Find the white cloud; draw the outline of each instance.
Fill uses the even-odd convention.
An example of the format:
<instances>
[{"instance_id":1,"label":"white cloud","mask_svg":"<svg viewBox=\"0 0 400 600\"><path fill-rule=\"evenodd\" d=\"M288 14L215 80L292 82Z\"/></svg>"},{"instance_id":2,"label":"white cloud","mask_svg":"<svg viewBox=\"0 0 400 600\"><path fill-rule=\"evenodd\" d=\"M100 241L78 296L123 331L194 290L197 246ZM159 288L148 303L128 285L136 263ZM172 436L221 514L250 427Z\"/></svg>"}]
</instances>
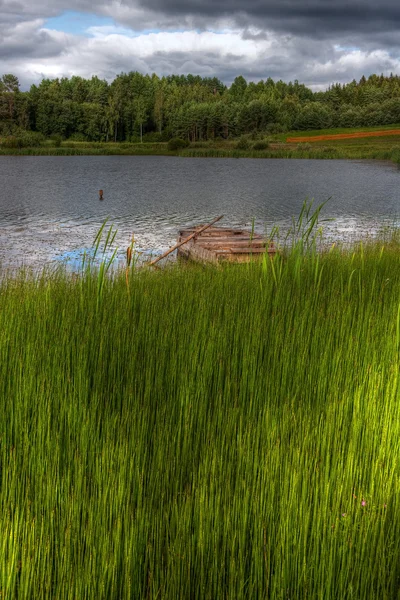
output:
<instances>
[{"instance_id":1,"label":"white cloud","mask_svg":"<svg viewBox=\"0 0 400 600\"><path fill-rule=\"evenodd\" d=\"M120 52L136 56L147 57L159 52L167 53L174 52L184 52L189 54L193 52L204 52L219 53L222 57L231 54L247 57L249 59L257 59L260 53L266 51L272 44L268 41L244 40L239 32L229 32L221 33L188 31L180 32L167 32L151 33L132 37L119 33L112 33L108 27L97 27L90 30L96 39L87 41L88 47L100 52L104 47L111 48L119 48Z\"/></svg>"},{"instance_id":2,"label":"white cloud","mask_svg":"<svg viewBox=\"0 0 400 600\"><path fill-rule=\"evenodd\" d=\"M143 35L130 36L120 33L113 33L109 27L97 27L90 30L93 37L76 36L53 30L41 28L39 32L47 35L49 44L61 48L58 56L32 58L25 56L24 67L28 73L37 73L36 79L43 75L47 77L77 74L88 77L95 73L99 75L112 78L122 70L136 70L149 71L149 60L153 63L157 56L165 63L170 55L178 72L190 71L194 72L198 69L211 71L216 68L214 63L212 67L206 63L210 56L219 56L221 60L232 60L232 56L236 56L237 64L255 61L271 47L271 42L264 40L256 41L242 39L240 32L227 32L223 33L186 31L182 32L162 32Z\"/></svg>"},{"instance_id":3,"label":"white cloud","mask_svg":"<svg viewBox=\"0 0 400 600\"><path fill-rule=\"evenodd\" d=\"M21 10L7 11L8 26L1 20L4 3L0 0L0 73L12 72L18 75L24 88L44 77L56 77L78 75L89 77L94 75L111 80L120 72L137 70L144 73L155 72L160 75L189 73L220 77L227 85L240 73L251 81L269 77L287 80L297 79L315 89L323 89L333 82L345 82L372 73L400 72L399 50L395 46L376 48L366 35L363 40L348 35L334 39L320 39L312 34L308 37L264 29L261 22L258 27L247 24L241 28L230 18L217 18L212 24L213 30L194 29L194 18L190 15L181 15L177 21L172 14L165 14L114 1L106 5L98 2L92 3L87 0L71 0L69 8L87 10L96 4L97 14L112 17L116 25L90 26L83 35L73 35L45 27L45 15L62 13L63 2L58 0L49 9L43 0L21 0ZM196 16L196 27L202 24Z\"/></svg>"},{"instance_id":4,"label":"white cloud","mask_svg":"<svg viewBox=\"0 0 400 600\"><path fill-rule=\"evenodd\" d=\"M117 35L130 38L138 36L131 30L120 26L114 25L109 25L105 26L95 26L89 27L86 31L87 35L97 38L104 39L106 36Z\"/></svg>"},{"instance_id":5,"label":"white cloud","mask_svg":"<svg viewBox=\"0 0 400 600\"><path fill-rule=\"evenodd\" d=\"M315 90L326 88L326 83L347 82L354 78L359 79L364 74L375 73L388 75L392 72L400 72L400 60L393 58L387 51L379 50L369 52L356 49L348 51L337 49L331 60L321 63L316 60L309 63L308 68L311 78L315 81L324 81L324 85L316 85Z\"/></svg>"}]
</instances>

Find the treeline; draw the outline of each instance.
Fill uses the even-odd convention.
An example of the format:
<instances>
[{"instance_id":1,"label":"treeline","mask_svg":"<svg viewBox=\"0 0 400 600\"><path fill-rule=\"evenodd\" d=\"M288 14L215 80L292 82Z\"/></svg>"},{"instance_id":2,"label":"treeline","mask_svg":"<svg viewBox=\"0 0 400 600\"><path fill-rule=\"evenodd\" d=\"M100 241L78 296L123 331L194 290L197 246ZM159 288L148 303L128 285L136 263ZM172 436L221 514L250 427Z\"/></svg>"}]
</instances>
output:
<instances>
[{"instance_id":1,"label":"treeline","mask_svg":"<svg viewBox=\"0 0 400 600\"><path fill-rule=\"evenodd\" d=\"M56 79L45 79L37 86L33 84L28 92L21 92L17 77L8 73L0 79L0 136L10 136L32 131L32 139L37 136L94 141L166 141L174 136L193 141L234 137L250 133L277 133L293 130L323 129L338 127L380 126L400 122L400 76L375 75L343 85L337 83L324 92L314 92L298 81L287 83L270 79L253 83L239 75L228 89L219 79L188 75L161 77L131 72L118 75L111 84L94 76L89 80L79 77Z\"/></svg>"}]
</instances>

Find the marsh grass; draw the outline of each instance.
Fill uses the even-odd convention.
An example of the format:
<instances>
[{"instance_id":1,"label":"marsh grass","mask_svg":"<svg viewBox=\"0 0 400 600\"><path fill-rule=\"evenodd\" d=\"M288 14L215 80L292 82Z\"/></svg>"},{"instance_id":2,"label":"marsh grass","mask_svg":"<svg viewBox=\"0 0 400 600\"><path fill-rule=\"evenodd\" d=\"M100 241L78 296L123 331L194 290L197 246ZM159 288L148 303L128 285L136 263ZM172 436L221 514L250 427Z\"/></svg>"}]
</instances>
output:
<instances>
[{"instance_id":1,"label":"marsh grass","mask_svg":"<svg viewBox=\"0 0 400 600\"><path fill-rule=\"evenodd\" d=\"M0 155L39 156L101 156L110 155L133 156L177 156L195 158L261 158L311 159L361 159L390 160L396 163L400 163L400 154L397 146L392 150L391 146L381 147L373 145L357 145L340 146L336 141L334 146L314 146L310 150L301 148L282 145L278 145L262 151L253 149L245 150L235 149L228 145L224 147L195 147L177 151L169 151L165 144L162 148L145 145L125 148L111 145L100 147L56 147L52 146L33 148L0 148Z\"/></svg>"},{"instance_id":2,"label":"marsh grass","mask_svg":"<svg viewBox=\"0 0 400 600\"><path fill-rule=\"evenodd\" d=\"M310 148L298 145L294 147L287 145L277 145L266 150L262 151L252 149L248 150L242 150L227 148L189 148L180 152L181 156L189 157L208 158L237 158L302 159L345 159L354 160L358 159L389 160L396 163L400 163L400 153L397 146L392 150L391 146L359 145L340 145L335 141L335 145L323 146L318 146L315 144Z\"/></svg>"},{"instance_id":3,"label":"marsh grass","mask_svg":"<svg viewBox=\"0 0 400 600\"><path fill-rule=\"evenodd\" d=\"M175 154L168 151L166 144L111 144L113 143L106 144L72 143L64 142L61 147L49 146L34 148L0 148L0 155L18 155L41 156L61 156L110 155L171 155Z\"/></svg>"},{"instance_id":4,"label":"marsh grass","mask_svg":"<svg viewBox=\"0 0 400 600\"><path fill-rule=\"evenodd\" d=\"M398 599L400 586L400 508L399 493L400 419L399 367L400 349L400 269L398 236L344 250L334 247L322 254L314 252L313 237L303 240L315 213L305 211L293 225L294 245L271 260L223 268L174 266L155 273L145 269L106 274L89 266L77 277L58 272L5 278L0 284L0 598L37 598L295 599Z\"/></svg>"}]
</instances>

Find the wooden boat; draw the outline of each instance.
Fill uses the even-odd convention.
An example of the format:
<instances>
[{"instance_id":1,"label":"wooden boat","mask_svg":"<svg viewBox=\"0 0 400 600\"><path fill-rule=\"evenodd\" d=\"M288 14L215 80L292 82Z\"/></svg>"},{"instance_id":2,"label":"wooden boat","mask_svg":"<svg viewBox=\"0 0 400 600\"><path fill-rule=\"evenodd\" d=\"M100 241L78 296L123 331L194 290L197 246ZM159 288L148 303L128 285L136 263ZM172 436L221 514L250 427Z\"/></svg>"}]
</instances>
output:
<instances>
[{"instance_id":1,"label":"wooden boat","mask_svg":"<svg viewBox=\"0 0 400 600\"><path fill-rule=\"evenodd\" d=\"M277 252L273 243L269 243L259 234L246 230L230 228L214 227L215 223L222 219L223 215L216 218L209 224L185 228L179 231L178 242L163 254L150 262L149 267L154 265L177 249L178 257L183 257L200 262L206 262L219 263L223 261L238 262L248 262L252 260L263 258L266 254L273 255Z\"/></svg>"},{"instance_id":2,"label":"wooden boat","mask_svg":"<svg viewBox=\"0 0 400 600\"><path fill-rule=\"evenodd\" d=\"M259 234L247 230L221 227L209 227L196 236L196 232L200 230L204 226L200 225L196 227L186 228L179 231L178 240L179 244L194 234L189 240L178 247L178 257L182 257L200 262L204 262L219 263L224 261L235 262L248 262L254 260L262 259L267 252L270 255L275 254L276 250L272 244L268 244L266 240Z\"/></svg>"}]
</instances>

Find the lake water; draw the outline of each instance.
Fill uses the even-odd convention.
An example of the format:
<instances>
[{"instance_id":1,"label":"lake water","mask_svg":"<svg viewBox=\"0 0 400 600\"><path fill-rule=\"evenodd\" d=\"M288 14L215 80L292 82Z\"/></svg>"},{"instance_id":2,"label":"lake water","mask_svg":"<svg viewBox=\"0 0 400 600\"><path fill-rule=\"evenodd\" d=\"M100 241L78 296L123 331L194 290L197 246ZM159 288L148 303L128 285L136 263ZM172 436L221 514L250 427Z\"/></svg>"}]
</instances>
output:
<instances>
[{"instance_id":1,"label":"lake water","mask_svg":"<svg viewBox=\"0 0 400 600\"><path fill-rule=\"evenodd\" d=\"M256 231L263 232L276 224L284 231L293 216L298 215L305 198L314 198L315 206L330 198L322 213L322 217L335 219L324 226L327 237L333 240L351 241L375 234L383 227L400 224L400 171L396 165L385 162L332 160L306 160L204 159L168 157L96 156L74 157L34 157L2 156L0 161L0 263L7 268L13 268L22 264L39 267L67 262L73 269L79 264L85 250L90 249L97 232L106 218L118 228L116 243L120 248L121 261L134 233L137 247L146 255L159 253L175 243L178 229L184 225L207 222L220 214L226 215L220 225L250 226L254 218ZM98 189L104 189L104 200L99 202Z\"/></svg>"}]
</instances>

